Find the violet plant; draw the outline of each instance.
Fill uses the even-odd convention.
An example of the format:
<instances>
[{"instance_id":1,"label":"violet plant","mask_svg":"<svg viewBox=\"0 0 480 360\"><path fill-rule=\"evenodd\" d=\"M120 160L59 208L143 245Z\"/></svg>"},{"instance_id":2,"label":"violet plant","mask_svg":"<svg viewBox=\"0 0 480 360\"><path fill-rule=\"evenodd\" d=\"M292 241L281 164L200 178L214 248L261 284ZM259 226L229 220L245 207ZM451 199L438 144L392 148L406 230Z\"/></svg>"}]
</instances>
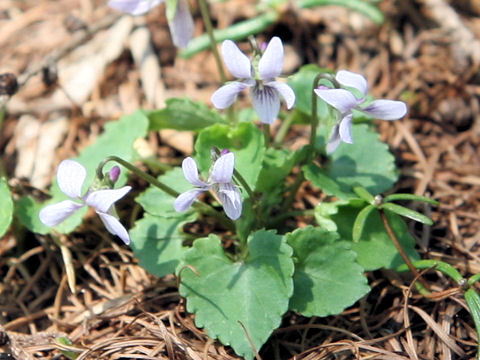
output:
<instances>
[{"instance_id":1,"label":"violet plant","mask_svg":"<svg viewBox=\"0 0 480 360\"><path fill-rule=\"evenodd\" d=\"M82 229L81 224L89 206L99 215L108 231L130 245L142 266L157 277L175 273L179 280L179 292L186 300L186 309L195 315L196 325L246 359L252 359L280 324L285 313L291 311L309 317L321 317L338 314L370 292L365 272L382 268L395 269L404 263L414 273L423 266L415 249L415 241L408 231L405 217L431 226L431 219L395 201L423 201L435 207L437 201L410 194L391 194L398 175L393 156L377 134L372 118L391 120L403 118L407 110L406 104L396 100L375 100L367 103L368 87L363 75L341 70L334 76L315 65L304 66L284 82L275 80L283 70L283 45L280 37L273 37L263 51L254 46L252 60L239 50L233 41L227 40L222 43L223 63L217 53L219 72L224 78L223 62L237 80L224 83L211 97L214 108L187 98L169 98L164 109L140 110L107 125L103 134L74 160L64 160L59 166L56 180L50 190L52 198L43 204L25 196L18 203L17 217L20 222L36 233L56 235ZM133 146L136 139L165 128L196 131L195 153L183 160L181 167L171 167L151 159L145 162L150 171L144 172L131 161L141 161ZM125 227L125 213L116 214L114 204L132 190L126 183L128 179L118 166L151 184L145 189L134 189L136 202L143 210L128 233ZM297 150L289 149L284 140L292 125L299 119L310 128L310 143ZM234 106L225 114L216 110L231 107L241 90L249 89L256 116L240 118ZM306 211L297 208L299 189L306 182L327 197ZM133 14L143 13L161 2L156 0L111 0L110 5ZM180 0L167 3L167 12L173 7L181 18L187 4ZM475 306L478 295L474 290L468 293L473 314L480 313L480 306ZM258 119L262 125L280 122L278 130L272 134L268 126L258 127ZM216 41L212 31L208 31L212 50L216 52ZM185 225L195 222L202 224L191 233ZM298 227L298 216L309 224L305 227ZM287 111L281 110L281 97L285 100Z\"/></svg>"}]
</instances>

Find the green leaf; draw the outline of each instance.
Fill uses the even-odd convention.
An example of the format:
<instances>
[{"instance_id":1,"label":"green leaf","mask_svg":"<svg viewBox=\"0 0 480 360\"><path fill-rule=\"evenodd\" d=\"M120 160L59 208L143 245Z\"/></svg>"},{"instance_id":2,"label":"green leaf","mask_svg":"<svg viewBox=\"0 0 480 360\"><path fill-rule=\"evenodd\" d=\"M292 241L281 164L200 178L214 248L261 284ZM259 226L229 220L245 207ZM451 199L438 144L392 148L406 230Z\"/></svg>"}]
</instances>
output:
<instances>
[{"instance_id":1,"label":"green leaf","mask_svg":"<svg viewBox=\"0 0 480 360\"><path fill-rule=\"evenodd\" d=\"M393 269L402 264L403 260L392 242L385 229L382 221L377 211L372 211L365 221L362 233L357 243L353 242L353 230L354 222L361 210L365 205L364 201L352 200L348 202L342 201L334 203L328 204L330 215L325 215L326 219L330 220L337 227L333 230L338 232L343 240L351 241L351 249L355 251L358 255L357 262L368 271L382 268ZM401 217L392 213L386 213L388 219L393 230L397 236L402 246L412 261L418 260L419 257L415 250L415 239L409 234L407 226ZM331 207L336 205L337 207L336 214ZM324 207L320 203L317 207Z\"/></svg>"},{"instance_id":2,"label":"green leaf","mask_svg":"<svg viewBox=\"0 0 480 360\"><path fill-rule=\"evenodd\" d=\"M367 191L364 187L359 185L354 185L353 188L354 193L364 200L368 203L372 204L376 201L375 200L374 196Z\"/></svg>"},{"instance_id":3,"label":"green leaf","mask_svg":"<svg viewBox=\"0 0 480 360\"><path fill-rule=\"evenodd\" d=\"M362 234L362 232L365 226L365 223L368 217L372 210L376 209L376 207L372 205L368 205L362 209L358 214L353 225L352 234L352 238L353 242L358 242Z\"/></svg>"},{"instance_id":4,"label":"green leaf","mask_svg":"<svg viewBox=\"0 0 480 360\"><path fill-rule=\"evenodd\" d=\"M231 345L237 354L248 359L253 359L254 354L243 329L239 322L243 323L257 351L263 345L270 335L280 324L283 315L288 309L289 299L293 292L293 276L294 266L291 258L292 250L283 237L272 232L262 230L250 235L248 243L249 254L247 260L233 263L225 254L219 238L215 235L196 240L192 248L185 253L185 264L198 270L199 276L187 269L181 272L180 295L187 297L187 310L196 314L195 322L198 327L205 328L211 338L218 338L224 345Z\"/></svg>"},{"instance_id":5,"label":"green leaf","mask_svg":"<svg viewBox=\"0 0 480 360\"><path fill-rule=\"evenodd\" d=\"M130 230L131 243L131 247L139 261L140 265L150 273L161 277L173 273L180 262L186 249L182 244L183 240L181 230L184 224L195 220L195 215L183 214L169 218L154 216L146 214L144 218L136 222L134 228Z\"/></svg>"},{"instance_id":6,"label":"green leaf","mask_svg":"<svg viewBox=\"0 0 480 360\"><path fill-rule=\"evenodd\" d=\"M251 35L253 35L261 32L279 19L280 15L277 11L270 11L256 17L237 23L227 28L214 31L214 36L217 42L221 42L228 39L235 41L244 39ZM186 49L180 52L180 56L184 58L188 58L201 51L205 50L211 46L211 43L208 34L204 34L191 40Z\"/></svg>"},{"instance_id":7,"label":"green leaf","mask_svg":"<svg viewBox=\"0 0 480 360\"><path fill-rule=\"evenodd\" d=\"M147 134L148 124L148 119L142 111L137 111L132 114L124 116L117 121L108 122L105 126L104 133L98 137L94 143L84 149L78 157L73 159L82 164L87 169L87 177L84 183L83 189L85 192L92 182L95 176L96 169L99 163L108 156L115 155L122 158L127 161L131 161L134 157L135 153L133 146L134 141L139 137L143 137ZM57 203L68 198L59 188L55 179L50 190L52 199L39 206L31 202L24 203L32 208L28 209L23 209L23 213L30 213L31 224L35 224L34 218L38 218L38 211L46 205ZM68 233L74 230L81 222L88 209L89 208L85 207L79 210L55 228L55 230L61 233ZM117 182L117 187L121 186L126 182L127 176L127 171L122 171ZM104 167L104 171L111 169L115 164L111 162ZM30 230L35 232L35 228L29 228Z\"/></svg>"},{"instance_id":8,"label":"green leaf","mask_svg":"<svg viewBox=\"0 0 480 360\"><path fill-rule=\"evenodd\" d=\"M202 171L208 171L212 165L211 152L211 147L216 147L221 150L226 148L235 153L235 168L242 176L250 187L254 190L260 171L262 167L265 150L263 133L253 124L249 123L240 123L236 128L226 125L217 124L205 129L201 131L195 144L195 149L198 154L197 159L199 167Z\"/></svg>"},{"instance_id":9,"label":"green leaf","mask_svg":"<svg viewBox=\"0 0 480 360\"><path fill-rule=\"evenodd\" d=\"M433 221L431 219L424 215L415 211L399 205L392 203L385 203L381 205L381 208L411 219L422 223L428 225L433 225Z\"/></svg>"},{"instance_id":10,"label":"green leaf","mask_svg":"<svg viewBox=\"0 0 480 360\"><path fill-rule=\"evenodd\" d=\"M330 73L330 71L313 64L309 64L301 67L298 72L288 78L287 82L292 88L296 94L295 109L311 116L312 114L312 106L313 84L315 76L320 73ZM317 96L315 95L317 102L317 112L319 116L320 122L324 122L330 115L328 105Z\"/></svg>"},{"instance_id":11,"label":"green leaf","mask_svg":"<svg viewBox=\"0 0 480 360\"><path fill-rule=\"evenodd\" d=\"M477 334L477 342L479 345L477 345L477 359L480 357L480 296L474 288L470 288L465 291L464 296L465 300L467 304L473 319L475 326Z\"/></svg>"},{"instance_id":12,"label":"green leaf","mask_svg":"<svg viewBox=\"0 0 480 360\"><path fill-rule=\"evenodd\" d=\"M166 101L166 107L160 110L146 111L144 112L150 121L149 131L154 131L164 129L169 129L197 131L216 123L224 123L224 120L217 111L209 108L203 102L196 102L188 98L171 98Z\"/></svg>"},{"instance_id":13,"label":"green leaf","mask_svg":"<svg viewBox=\"0 0 480 360\"><path fill-rule=\"evenodd\" d=\"M322 168L312 164L307 165L303 167L306 178L327 194L346 200L359 197L353 192L352 187L359 184L372 194L378 194L389 190L397 180L397 174L394 157L389 151L387 145L379 140L378 134L370 129L366 124L352 125L354 144L348 144L342 143L339 147L331 156L330 161ZM322 135L319 142L323 141Z\"/></svg>"},{"instance_id":14,"label":"green leaf","mask_svg":"<svg viewBox=\"0 0 480 360\"><path fill-rule=\"evenodd\" d=\"M299 312L305 316L327 316L341 313L344 309L354 303L369 291L367 279L363 274L364 270L355 260L357 254L349 249L345 242L338 242L338 234L314 227L307 227L295 231L287 236L287 242L293 249L296 263L294 277L294 293L290 301L290 309Z\"/></svg>"},{"instance_id":15,"label":"green leaf","mask_svg":"<svg viewBox=\"0 0 480 360\"><path fill-rule=\"evenodd\" d=\"M435 206L439 205L439 202L433 199L426 197L412 194L404 193L399 193L395 194L387 195L383 200L384 202L388 202L401 200L412 201L419 201L427 203Z\"/></svg>"},{"instance_id":16,"label":"green leaf","mask_svg":"<svg viewBox=\"0 0 480 360\"><path fill-rule=\"evenodd\" d=\"M46 204L38 202L31 197L27 196L22 196L16 203L15 212L15 216L21 224L31 231L35 233L44 235L49 233L52 229L42 223L39 218L39 212Z\"/></svg>"},{"instance_id":17,"label":"green leaf","mask_svg":"<svg viewBox=\"0 0 480 360\"><path fill-rule=\"evenodd\" d=\"M384 15L378 8L371 4L367 1L353 0L298 0L298 6L301 8L309 8L319 6L332 5L336 5L351 9L360 13L371 19L371 20L377 24L382 24L384 20Z\"/></svg>"},{"instance_id":18,"label":"green leaf","mask_svg":"<svg viewBox=\"0 0 480 360\"><path fill-rule=\"evenodd\" d=\"M13 214L14 209L10 191L6 179L0 177L0 202L2 205L0 209L0 237L2 237L8 229L12 220Z\"/></svg>"},{"instance_id":19,"label":"green leaf","mask_svg":"<svg viewBox=\"0 0 480 360\"><path fill-rule=\"evenodd\" d=\"M294 153L286 149L279 149L269 148L265 153L260 173L257 181L256 190L266 193L278 187L283 183L286 177L297 163L298 153Z\"/></svg>"},{"instance_id":20,"label":"green leaf","mask_svg":"<svg viewBox=\"0 0 480 360\"><path fill-rule=\"evenodd\" d=\"M176 199L155 186L151 185L148 189L139 195L135 200L138 204L139 203L146 212L152 215L163 217L177 217L179 213L175 211L173 204ZM182 170L179 166L158 177L159 181L180 193L193 189L193 186L185 178Z\"/></svg>"}]
</instances>

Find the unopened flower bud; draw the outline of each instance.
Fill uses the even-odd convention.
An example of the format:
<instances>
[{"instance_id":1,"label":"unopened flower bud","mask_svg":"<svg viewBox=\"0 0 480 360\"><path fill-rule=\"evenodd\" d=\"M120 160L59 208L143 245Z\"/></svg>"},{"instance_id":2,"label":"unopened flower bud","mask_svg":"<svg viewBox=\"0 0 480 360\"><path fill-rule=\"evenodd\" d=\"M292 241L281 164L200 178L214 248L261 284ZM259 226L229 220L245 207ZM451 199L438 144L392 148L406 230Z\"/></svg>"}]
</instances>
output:
<instances>
[{"instance_id":1,"label":"unopened flower bud","mask_svg":"<svg viewBox=\"0 0 480 360\"><path fill-rule=\"evenodd\" d=\"M222 151L221 149L220 156L221 156L225 155L231 152L230 151L229 149L223 149Z\"/></svg>"},{"instance_id":2,"label":"unopened flower bud","mask_svg":"<svg viewBox=\"0 0 480 360\"><path fill-rule=\"evenodd\" d=\"M114 166L109 172L109 178L112 183L114 183L118 180L120 173L120 168L118 166Z\"/></svg>"}]
</instances>

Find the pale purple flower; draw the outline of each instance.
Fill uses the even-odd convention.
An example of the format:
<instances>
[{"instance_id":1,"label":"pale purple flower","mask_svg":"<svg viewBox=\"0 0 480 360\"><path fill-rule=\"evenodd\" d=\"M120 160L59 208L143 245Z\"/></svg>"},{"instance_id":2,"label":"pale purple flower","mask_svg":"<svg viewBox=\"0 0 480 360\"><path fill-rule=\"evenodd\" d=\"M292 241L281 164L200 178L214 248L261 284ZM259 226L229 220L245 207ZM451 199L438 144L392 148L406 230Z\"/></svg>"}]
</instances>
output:
<instances>
[{"instance_id":1,"label":"pale purple flower","mask_svg":"<svg viewBox=\"0 0 480 360\"><path fill-rule=\"evenodd\" d=\"M197 164L193 158L189 157L185 158L182 163L182 167L184 175L188 182L196 187L179 195L174 202L174 207L176 211L181 212L187 210L201 193L208 191L212 189L218 197L222 205L227 216L233 220L237 219L241 216L242 210L242 204L240 192L237 187L232 181L235 157L233 153L229 152L220 156L215 162L212 168L208 181L205 182L200 179Z\"/></svg>"},{"instance_id":2,"label":"pale purple flower","mask_svg":"<svg viewBox=\"0 0 480 360\"><path fill-rule=\"evenodd\" d=\"M341 69L335 76L336 81L342 86L356 89L362 97L359 98L348 89L340 88L332 89L322 86L314 90L319 97L340 112L341 116L339 123L335 125L327 145L327 152L331 153L340 145L341 141L352 144L353 140L351 132L352 119L353 117L352 110L355 109L365 113L375 118L385 120L395 120L399 119L405 115L407 111L406 105L403 101L384 100L386 99L376 100L365 106L362 106L368 92L368 87L366 79L362 75Z\"/></svg>"},{"instance_id":3,"label":"pale purple flower","mask_svg":"<svg viewBox=\"0 0 480 360\"><path fill-rule=\"evenodd\" d=\"M184 0L178 0L176 4L176 8L173 19L168 18L168 23L173 42L177 46L184 49L188 44L193 35L194 29L194 23L186 1ZM164 2L164 0L110 0L108 5L118 10L126 12L132 15L141 15L147 13L152 8Z\"/></svg>"},{"instance_id":4,"label":"pale purple flower","mask_svg":"<svg viewBox=\"0 0 480 360\"><path fill-rule=\"evenodd\" d=\"M114 203L126 195L131 189L130 185L117 189L105 189L89 191L82 197L82 187L86 177L86 169L78 162L71 160L65 160L60 163L57 172L57 182L60 189L63 193L74 200L64 200L59 203L47 206L40 211L39 216L42 223L52 227L58 225L84 206L89 206L93 207L109 232L120 237L121 240L128 245L130 241L128 232L118 220L115 212Z\"/></svg>"},{"instance_id":5,"label":"pale purple flower","mask_svg":"<svg viewBox=\"0 0 480 360\"><path fill-rule=\"evenodd\" d=\"M253 62L241 51L233 41L229 40L224 41L222 45L222 56L227 67L230 71L238 80L228 83L220 88L212 95L211 100L215 107L219 109L225 109L232 105L239 93L249 87L253 105L260 119L263 123L270 124L277 118L280 108L280 96L285 100L288 110L292 108L295 102L295 94L291 88L286 84L274 80L280 75L283 65L283 61L284 51L282 41L277 37L273 37L268 44L263 54L257 63L255 58Z\"/></svg>"}]
</instances>

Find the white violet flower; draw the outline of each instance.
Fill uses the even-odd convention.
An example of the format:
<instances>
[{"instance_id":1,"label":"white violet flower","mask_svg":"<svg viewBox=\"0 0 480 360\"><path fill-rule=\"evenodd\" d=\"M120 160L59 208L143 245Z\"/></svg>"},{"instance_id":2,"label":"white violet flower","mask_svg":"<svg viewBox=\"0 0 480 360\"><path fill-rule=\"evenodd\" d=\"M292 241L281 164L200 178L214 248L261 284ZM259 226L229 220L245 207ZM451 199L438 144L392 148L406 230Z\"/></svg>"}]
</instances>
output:
<instances>
[{"instance_id":1,"label":"white violet flower","mask_svg":"<svg viewBox=\"0 0 480 360\"><path fill-rule=\"evenodd\" d=\"M117 189L105 189L89 191L82 196L82 187L86 177L86 169L78 162L71 160L65 160L60 163L57 172L57 182L60 189L65 195L69 196L73 200L64 200L59 203L47 206L40 211L39 216L42 223L52 227L58 225L84 206L90 206L94 208L107 229L110 233L119 237L127 245L131 242L127 231L117 218L114 207L114 203L126 195L131 189L130 185ZM117 177L118 170L115 167L112 176Z\"/></svg>"},{"instance_id":2,"label":"white violet flower","mask_svg":"<svg viewBox=\"0 0 480 360\"><path fill-rule=\"evenodd\" d=\"M341 88L332 89L324 86L322 86L314 90L319 97L333 107L338 110L341 116L339 123L335 125L327 145L327 152L331 153L343 142L352 144L353 140L351 132L351 128L353 116L352 111L354 109L358 110L378 119L387 120L397 120L404 116L407 112L407 108L405 102L382 99L376 100L365 106L360 106L365 102L368 91L368 85L366 79L361 75L345 70L337 71L335 78L340 85L356 89L362 95L359 99L350 90Z\"/></svg>"},{"instance_id":3,"label":"white violet flower","mask_svg":"<svg viewBox=\"0 0 480 360\"><path fill-rule=\"evenodd\" d=\"M229 40L224 41L222 45L222 56L227 67L230 71L238 80L226 84L221 87L212 95L211 100L215 107L219 109L225 109L232 105L239 93L249 87L253 105L262 123L270 124L277 118L280 108L280 96L285 100L288 110L292 108L295 102L295 94L291 88L286 84L275 80L281 73L283 65L284 50L281 39L277 37L273 37L268 44L263 54L257 63L256 59L252 61L241 51L233 41Z\"/></svg>"},{"instance_id":4,"label":"white violet flower","mask_svg":"<svg viewBox=\"0 0 480 360\"><path fill-rule=\"evenodd\" d=\"M176 7L173 19L167 19L173 42L175 45L181 48L185 48L193 36L194 28L194 23L187 2L184 0L177 0ZM163 0L110 0L108 5L118 10L126 12L132 15L141 15L146 13L154 7L165 1Z\"/></svg>"},{"instance_id":5,"label":"white violet flower","mask_svg":"<svg viewBox=\"0 0 480 360\"><path fill-rule=\"evenodd\" d=\"M213 189L222 204L227 216L233 220L237 219L241 216L242 210L242 204L240 192L235 184L233 184L232 179L234 168L234 154L230 152L225 153L225 149L219 158L215 162L212 168L211 173L207 182L202 181L199 177L197 164L193 158L189 157L185 158L182 163L182 167L184 175L188 182L196 187L179 195L174 203L175 211L182 212L189 208L200 194Z\"/></svg>"}]
</instances>

